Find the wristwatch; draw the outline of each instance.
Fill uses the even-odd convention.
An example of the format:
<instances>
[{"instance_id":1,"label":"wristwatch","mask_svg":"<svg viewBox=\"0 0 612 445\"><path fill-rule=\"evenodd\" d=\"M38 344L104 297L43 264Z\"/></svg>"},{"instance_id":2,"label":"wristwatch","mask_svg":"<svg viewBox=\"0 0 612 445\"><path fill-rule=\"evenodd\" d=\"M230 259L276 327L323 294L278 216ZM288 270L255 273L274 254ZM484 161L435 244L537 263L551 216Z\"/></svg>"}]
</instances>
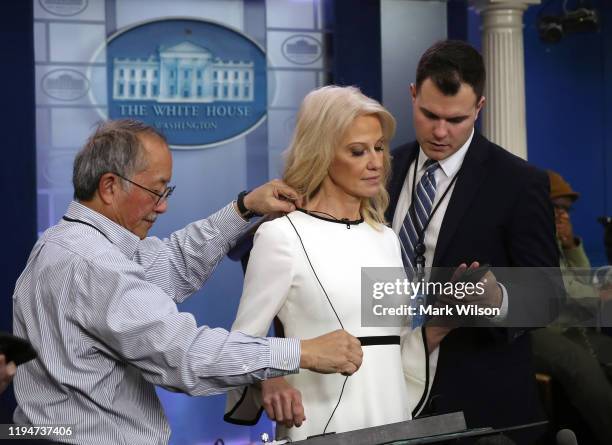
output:
<instances>
[{"instance_id":1,"label":"wristwatch","mask_svg":"<svg viewBox=\"0 0 612 445\"><path fill-rule=\"evenodd\" d=\"M244 201L245 196L251 191L245 191L240 192L237 197L236 204L241 215L244 219L248 220L255 216L261 216L260 214L249 209L245 206Z\"/></svg>"}]
</instances>

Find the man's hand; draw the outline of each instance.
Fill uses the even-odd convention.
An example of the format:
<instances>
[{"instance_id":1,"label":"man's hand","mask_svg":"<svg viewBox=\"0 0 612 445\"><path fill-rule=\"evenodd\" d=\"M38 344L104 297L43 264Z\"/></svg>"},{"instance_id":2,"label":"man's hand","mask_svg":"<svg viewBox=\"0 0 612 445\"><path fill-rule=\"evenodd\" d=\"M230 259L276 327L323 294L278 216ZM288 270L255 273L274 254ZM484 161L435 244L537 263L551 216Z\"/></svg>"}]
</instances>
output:
<instances>
[{"instance_id":1,"label":"man's hand","mask_svg":"<svg viewBox=\"0 0 612 445\"><path fill-rule=\"evenodd\" d=\"M299 197L296 191L280 180L273 180L254 189L245 196L244 203L247 209L262 215L281 212L286 213L293 212L296 208L295 204Z\"/></svg>"},{"instance_id":2,"label":"man's hand","mask_svg":"<svg viewBox=\"0 0 612 445\"><path fill-rule=\"evenodd\" d=\"M555 220L556 226L557 236L562 245L563 249L571 249L576 247L576 243L574 235L572 226L569 215L566 211L555 210Z\"/></svg>"},{"instance_id":3,"label":"man's hand","mask_svg":"<svg viewBox=\"0 0 612 445\"><path fill-rule=\"evenodd\" d=\"M267 380L261 382L263 405L268 417L272 420L282 423L288 428L295 426L299 427L306 420L300 391L288 383L284 377L278 377Z\"/></svg>"},{"instance_id":4,"label":"man's hand","mask_svg":"<svg viewBox=\"0 0 612 445\"><path fill-rule=\"evenodd\" d=\"M436 307L463 305L461 304L475 305L486 307L497 308L501 307L503 295L500 287L497 282L495 275L489 269L479 281L482 285L484 291L480 294L474 292L466 295L461 299L451 295L437 295ZM434 316L425 324L428 347L430 353L437 347L447 334L455 328L461 325L461 318L453 316L448 317L442 316ZM469 267L464 263L460 264L453 273L450 282L455 283L461 279L461 276L469 270L474 270L480 267L480 262L472 262Z\"/></svg>"},{"instance_id":5,"label":"man's hand","mask_svg":"<svg viewBox=\"0 0 612 445\"><path fill-rule=\"evenodd\" d=\"M4 391L12 380L16 372L16 366L14 362L9 362L7 365L5 357L3 354L0 354L0 394Z\"/></svg>"},{"instance_id":6,"label":"man's hand","mask_svg":"<svg viewBox=\"0 0 612 445\"><path fill-rule=\"evenodd\" d=\"M495 276L489 269L479 281L482 285L484 291L481 293L477 292L467 293L463 299L456 301L466 304L475 304L481 307L497 308L501 307L503 295ZM461 275L468 270L474 270L481 266L479 262L473 262L469 267L464 263L459 266L455 271L451 280L454 282L460 279Z\"/></svg>"},{"instance_id":7,"label":"man's hand","mask_svg":"<svg viewBox=\"0 0 612 445\"><path fill-rule=\"evenodd\" d=\"M599 295L602 301L606 302L612 300L612 286L610 285L609 285L600 289L599 290Z\"/></svg>"},{"instance_id":8,"label":"man's hand","mask_svg":"<svg viewBox=\"0 0 612 445\"><path fill-rule=\"evenodd\" d=\"M434 316L429 319L423 327L424 332L423 335L426 335L428 350L430 354L436 349L444 338L455 328L459 326L459 320L453 316ZM460 304L460 300L451 295L438 295L435 304L436 307L453 306ZM453 273L450 282L454 283L458 281L462 274L468 270L467 264L461 264ZM475 262L470 265L469 269L475 269L479 267L479 263Z\"/></svg>"},{"instance_id":9,"label":"man's hand","mask_svg":"<svg viewBox=\"0 0 612 445\"><path fill-rule=\"evenodd\" d=\"M436 321L430 321L423 326L423 330L425 331L424 335L426 335L427 343L428 350L430 354L437 348L446 335L452 331L453 327L447 326L441 326L435 325Z\"/></svg>"},{"instance_id":10,"label":"man's hand","mask_svg":"<svg viewBox=\"0 0 612 445\"><path fill-rule=\"evenodd\" d=\"M343 330L338 330L313 339L301 341L301 354L300 367L321 373L341 373L344 375L351 375L358 370L361 365L363 354L359 340Z\"/></svg>"}]
</instances>

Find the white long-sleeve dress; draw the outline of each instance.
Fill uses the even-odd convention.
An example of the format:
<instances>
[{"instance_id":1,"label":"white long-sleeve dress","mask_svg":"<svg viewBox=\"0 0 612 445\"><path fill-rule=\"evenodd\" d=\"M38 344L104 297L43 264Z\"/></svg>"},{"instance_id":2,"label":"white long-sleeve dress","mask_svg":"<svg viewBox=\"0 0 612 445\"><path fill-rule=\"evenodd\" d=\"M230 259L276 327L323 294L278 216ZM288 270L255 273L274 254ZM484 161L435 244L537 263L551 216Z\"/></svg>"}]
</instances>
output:
<instances>
[{"instance_id":1,"label":"white long-sleeve dress","mask_svg":"<svg viewBox=\"0 0 612 445\"><path fill-rule=\"evenodd\" d=\"M361 327L361 267L402 267L399 241L391 229L381 225L379 231L364 222L347 224L296 211L284 217L262 224L256 233L237 316L232 329L259 336L266 335L275 316L282 322L286 337L309 339L341 328L332 306L348 332L357 337L374 336L401 336L401 344L392 344L365 346L362 366L347 382L339 405L326 432L342 432L407 420L422 393L418 388L424 378L423 372L422 337L407 327ZM322 433L338 401L345 377L338 374L320 374L302 369L299 374L287 376L288 382L301 391L306 420L301 427L288 429L278 424L277 438L289 437L294 441ZM256 387L232 391L228 396L225 419L236 423L253 424L261 413L261 395ZM308 257L321 283L317 280L309 263ZM325 288L331 304L321 289L321 285Z\"/></svg>"}]
</instances>

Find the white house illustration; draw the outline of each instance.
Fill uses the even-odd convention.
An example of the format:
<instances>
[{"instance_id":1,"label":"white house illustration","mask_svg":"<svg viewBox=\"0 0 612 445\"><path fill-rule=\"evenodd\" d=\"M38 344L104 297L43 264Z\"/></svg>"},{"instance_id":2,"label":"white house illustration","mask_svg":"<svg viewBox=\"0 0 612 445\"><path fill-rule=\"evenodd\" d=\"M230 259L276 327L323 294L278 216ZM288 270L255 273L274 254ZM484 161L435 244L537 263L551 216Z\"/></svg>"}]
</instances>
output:
<instances>
[{"instance_id":1,"label":"white house illustration","mask_svg":"<svg viewBox=\"0 0 612 445\"><path fill-rule=\"evenodd\" d=\"M86 88L85 79L80 79L66 73L64 73L55 78L50 77L46 80L45 85L46 89L57 90L74 90L81 91Z\"/></svg>"},{"instance_id":2,"label":"white house illustration","mask_svg":"<svg viewBox=\"0 0 612 445\"><path fill-rule=\"evenodd\" d=\"M152 55L147 59L114 58L113 63L113 100L154 100L158 102L183 102L254 101L254 63L250 61L225 61L214 57L208 49L188 41L185 41L171 47L165 48L160 47L158 51L159 57Z\"/></svg>"}]
</instances>

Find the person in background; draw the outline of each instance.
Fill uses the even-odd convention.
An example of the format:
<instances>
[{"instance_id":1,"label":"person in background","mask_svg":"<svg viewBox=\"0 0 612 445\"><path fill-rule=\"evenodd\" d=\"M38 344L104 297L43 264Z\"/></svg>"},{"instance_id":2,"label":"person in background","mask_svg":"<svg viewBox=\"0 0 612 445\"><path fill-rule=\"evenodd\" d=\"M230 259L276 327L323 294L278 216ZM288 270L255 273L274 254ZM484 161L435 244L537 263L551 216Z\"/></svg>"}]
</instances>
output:
<instances>
[{"instance_id":1,"label":"person in background","mask_svg":"<svg viewBox=\"0 0 612 445\"><path fill-rule=\"evenodd\" d=\"M582 323L592 324L599 310L600 303L611 298L609 290L598 290L593 287L591 276L591 265L585 251L582 241L574 232L570 215L573 205L580 196L560 174L549 170L548 174L550 182L550 198L554 208L558 249L560 254L560 267L568 299L559 317L551 326L531 332L534 357L536 370L550 375L563 389L572 405L576 407L585 422L601 445L612 443L612 424L611 420L612 406L612 338L599 332L592 327L581 327Z\"/></svg>"}]
</instances>

